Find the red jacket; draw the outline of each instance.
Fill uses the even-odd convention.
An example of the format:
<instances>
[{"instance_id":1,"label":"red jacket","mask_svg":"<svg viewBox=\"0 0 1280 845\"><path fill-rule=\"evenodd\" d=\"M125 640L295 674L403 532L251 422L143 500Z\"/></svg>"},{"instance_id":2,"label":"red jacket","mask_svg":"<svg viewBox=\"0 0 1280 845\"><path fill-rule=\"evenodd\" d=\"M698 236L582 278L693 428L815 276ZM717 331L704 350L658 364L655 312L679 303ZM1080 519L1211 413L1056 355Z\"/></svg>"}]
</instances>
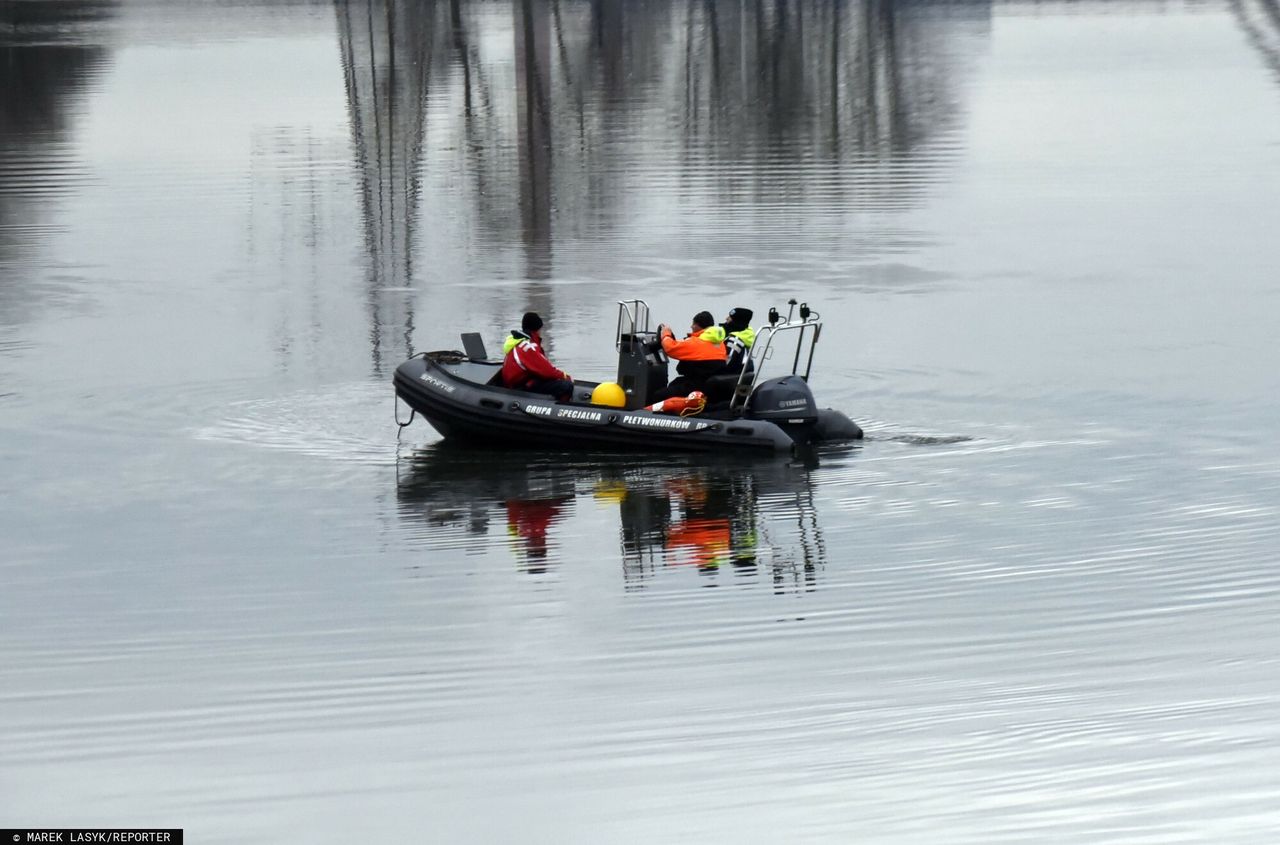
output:
<instances>
[{"instance_id":1,"label":"red jacket","mask_svg":"<svg viewBox=\"0 0 1280 845\"><path fill-rule=\"evenodd\" d=\"M548 380L569 379L567 373L555 367L546 357L541 348L539 332L534 332L531 336L513 330L512 335L517 341L506 354L501 373L504 386L510 388L521 389L533 382Z\"/></svg>"}]
</instances>

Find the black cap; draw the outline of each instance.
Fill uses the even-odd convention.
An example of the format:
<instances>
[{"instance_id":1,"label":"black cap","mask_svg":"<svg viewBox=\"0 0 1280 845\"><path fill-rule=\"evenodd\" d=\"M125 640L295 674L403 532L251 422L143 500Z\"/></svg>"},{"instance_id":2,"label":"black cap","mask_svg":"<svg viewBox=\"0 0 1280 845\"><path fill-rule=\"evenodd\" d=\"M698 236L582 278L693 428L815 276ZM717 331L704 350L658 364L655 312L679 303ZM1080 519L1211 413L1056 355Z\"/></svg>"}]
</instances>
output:
<instances>
[{"instance_id":1,"label":"black cap","mask_svg":"<svg viewBox=\"0 0 1280 845\"><path fill-rule=\"evenodd\" d=\"M701 311L693 317L692 323L702 328L709 328L715 324L714 318L709 311Z\"/></svg>"},{"instance_id":2,"label":"black cap","mask_svg":"<svg viewBox=\"0 0 1280 845\"><path fill-rule=\"evenodd\" d=\"M541 329L544 324L540 316L535 312L530 311L524 314L521 325L522 331L529 333L535 332Z\"/></svg>"},{"instance_id":3,"label":"black cap","mask_svg":"<svg viewBox=\"0 0 1280 845\"><path fill-rule=\"evenodd\" d=\"M753 310L742 307L735 307L730 310L728 316L728 321L737 324L748 325L753 317Z\"/></svg>"}]
</instances>

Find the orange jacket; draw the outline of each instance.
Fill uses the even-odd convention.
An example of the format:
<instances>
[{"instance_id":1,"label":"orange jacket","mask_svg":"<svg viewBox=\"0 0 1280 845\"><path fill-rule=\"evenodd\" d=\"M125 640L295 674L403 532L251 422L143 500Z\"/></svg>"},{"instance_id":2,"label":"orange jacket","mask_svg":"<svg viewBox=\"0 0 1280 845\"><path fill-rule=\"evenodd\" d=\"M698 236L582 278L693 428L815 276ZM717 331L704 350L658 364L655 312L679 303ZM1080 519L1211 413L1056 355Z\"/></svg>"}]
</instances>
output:
<instances>
[{"instance_id":1,"label":"orange jacket","mask_svg":"<svg viewBox=\"0 0 1280 845\"><path fill-rule=\"evenodd\" d=\"M725 333L722 327L713 326L691 335L680 341L676 340L670 328L664 326L661 339L662 348L670 358L681 361L726 361L727 354L724 342Z\"/></svg>"}]
</instances>

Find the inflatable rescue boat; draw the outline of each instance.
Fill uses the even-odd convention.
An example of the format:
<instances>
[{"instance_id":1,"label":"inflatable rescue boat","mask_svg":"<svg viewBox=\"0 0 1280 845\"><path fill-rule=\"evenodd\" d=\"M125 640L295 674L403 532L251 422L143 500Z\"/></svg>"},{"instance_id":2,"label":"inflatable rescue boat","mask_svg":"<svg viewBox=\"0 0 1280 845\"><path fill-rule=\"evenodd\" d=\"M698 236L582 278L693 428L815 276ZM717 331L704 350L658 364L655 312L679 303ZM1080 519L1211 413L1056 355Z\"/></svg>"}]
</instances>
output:
<instances>
[{"instance_id":1,"label":"inflatable rescue boat","mask_svg":"<svg viewBox=\"0 0 1280 845\"><path fill-rule=\"evenodd\" d=\"M639 299L619 302L616 339L618 377L625 401L622 407L592 405L592 395L599 383L575 380L571 401L557 403L550 397L503 387L500 380L501 360L489 360L478 333L462 334L463 349L420 353L401 364L394 374L395 395L411 409L407 425L420 413L444 438L493 446L540 446L557 449L698 451L749 450L789 452L802 445L862 438L862 429L840 411L819 408L808 385L814 350L822 328L820 315L801 304L798 318L793 319L795 301L785 320L771 307L768 327L762 329L740 374L714 376L708 390L712 401L698 414L678 415L645 409L668 383L668 361L656 331L651 330L648 304ZM770 378L762 378L776 352L789 351L791 339L795 341L790 372Z\"/></svg>"}]
</instances>

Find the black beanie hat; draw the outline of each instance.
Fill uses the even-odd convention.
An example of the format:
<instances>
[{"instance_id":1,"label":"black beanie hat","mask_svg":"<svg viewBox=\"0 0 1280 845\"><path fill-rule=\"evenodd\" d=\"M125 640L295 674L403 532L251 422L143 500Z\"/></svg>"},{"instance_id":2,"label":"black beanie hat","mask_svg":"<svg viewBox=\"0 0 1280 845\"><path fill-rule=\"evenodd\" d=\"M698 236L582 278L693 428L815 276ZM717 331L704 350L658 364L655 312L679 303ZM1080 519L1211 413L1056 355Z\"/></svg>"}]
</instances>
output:
<instances>
[{"instance_id":1,"label":"black beanie hat","mask_svg":"<svg viewBox=\"0 0 1280 845\"><path fill-rule=\"evenodd\" d=\"M714 319L710 312L706 311L701 311L694 316L692 322L699 327L704 329L713 326L715 323Z\"/></svg>"},{"instance_id":2,"label":"black beanie hat","mask_svg":"<svg viewBox=\"0 0 1280 845\"><path fill-rule=\"evenodd\" d=\"M522 331L527 334L540 330L544 325L543 321L537 313L532 311L524 314L521 325Z\"/></svg>"},{"instance_id":3,"label":"black beanie hat","mask_svg":"<svg viewBox=\"0 0 1280 845\"><path fill-rule=\"evenodd\" d=\"M729 322L741 325L749 325L753 315L753 310L742 307L735 307L730 310L728 316Z\"/></svg>"}]
</instances>

